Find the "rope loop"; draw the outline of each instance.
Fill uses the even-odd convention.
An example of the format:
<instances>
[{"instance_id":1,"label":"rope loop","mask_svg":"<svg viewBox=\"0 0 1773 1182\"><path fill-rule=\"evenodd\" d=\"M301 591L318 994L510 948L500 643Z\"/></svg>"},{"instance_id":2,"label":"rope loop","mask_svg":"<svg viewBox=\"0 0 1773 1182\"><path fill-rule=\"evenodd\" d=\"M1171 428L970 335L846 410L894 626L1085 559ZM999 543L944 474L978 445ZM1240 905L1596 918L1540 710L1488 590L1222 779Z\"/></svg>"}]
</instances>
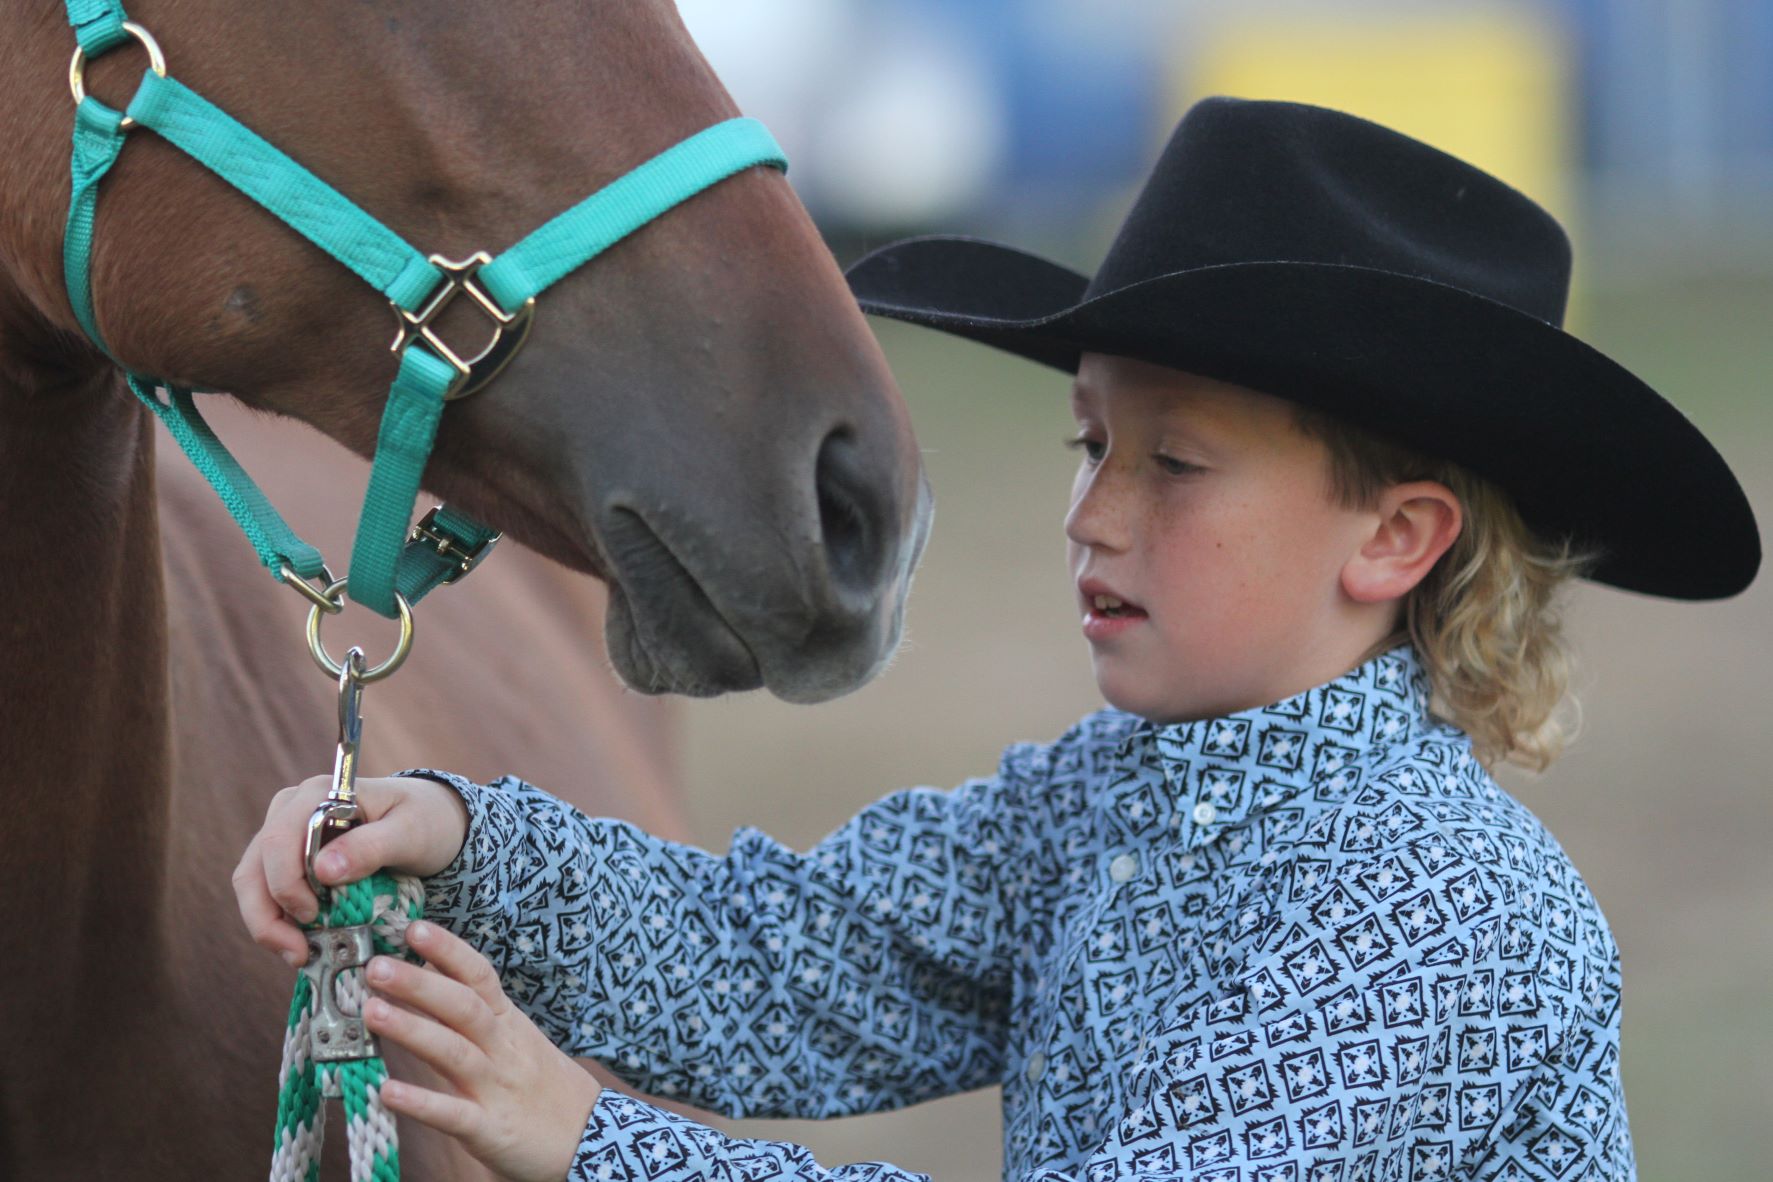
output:
<instances>
[{"instance_id":1,"label":"rope loop","mask_svg":"<svg viewBox=\"0 0 1773 1182\"><path fill-rule=\"evenodd\" d=\"M340 1099L345 1112L351 1179L395 1182L399 1177L397 1124L380 1099L387 1072L373 1039L366 1038L367 1053L359 1057L330 1060L317 1057L317 1030L331 1013L360 1023L368 989L363 979L365 956L332 970L313 959L297 979L284 1041L270 1182L314 1182L318 1177L327 1096ZM303 928L310 933L342 933L344 929L365 929L372 952L417 959L408 949L405 934L410 923L422 915L424 891L418 878L380 873L332 891L319 919Z\"/></svg>"}]
</instances>

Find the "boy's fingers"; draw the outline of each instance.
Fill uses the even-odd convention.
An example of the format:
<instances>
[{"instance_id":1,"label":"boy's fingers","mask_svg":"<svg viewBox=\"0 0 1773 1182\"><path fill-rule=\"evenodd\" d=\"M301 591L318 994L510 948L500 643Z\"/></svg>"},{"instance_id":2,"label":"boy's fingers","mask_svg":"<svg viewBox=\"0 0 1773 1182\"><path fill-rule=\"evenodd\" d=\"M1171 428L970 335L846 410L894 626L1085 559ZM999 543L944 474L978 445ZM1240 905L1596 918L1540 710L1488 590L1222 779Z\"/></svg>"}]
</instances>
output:
<instances>
[{"instance_id":1,"label":"boy's fingers","mask_svg":"<svg viewBox=\"0 0 1773 1182\"><path fill-rule=\"evenodd\" d=\"M423 839L414 830L424 817L419 811L401 806L408 801L401 781L395 778L371 778L358 781L357 790L363 818L344 833L328 841L316 857L315 874L324 885L334 886L355 882L385 868L401 868L414 860ZM278 830L292 833L293 868L306 874L300 858L309 816L324 799L330 781L322 779L315 781L320 790L292 801L288 818L280 820Z\"/></svg>"},{"instance_id":2,"label":"boy's fingers","mask_svg":"<svg viewBox=\"0 0 1773 1182\"><path fill-rule=\"evenodd\" d=\"M360 823L326 843L316 857L315 865L316 875L323 884L333 886L354 882L368 876L385 865L386 827L376 822Z\"/></svg>"},{"instance_id":3,"label":"boy's fingers","mask_svg":"<svg viewBox=\"0 0 1773 1182\"><path fill-rule=\"evenodd\" d=\"M318 901L308 883L305 856L306 827L314 808L324 800L329 780L318 778L303 785L300 793L291 797L273 823L268 822L259 839L265 844L265 873L273 898L290 913L305 922L317 915ZM324 886L337 886L357 881L380 869L388 860L393 828L382 821L388 810L385 802L372 799L380 795L380 786L371 781L359 782L361 804L368 819L327 842L316 855L315 874Z\"/></svg>"},{"instance_id":4,"label":"boy's fingers","mask_svg":"<svg viewBox=\"0 0 1773 1182\"><path fill-rule=\"evenodd\" d=\"M318 913L318 901L307 881L302 836L265 830L255 841L260 853L264 882L271 898L286 912L302 922L312 921Z\"/></svg>"},{"instance_id":5,"label":"boy's fingers","mask_svg":"<svg viewBox=\"0 0 1773 1182\"><path fill-rule=\"evenodd\" d=\"M497 1027L491 1010L483 998L465 984L439 971L430 971L387 957L378 957L371 960L367 977L372 989L444 1024L480 1047L489 1047L494 1043Z\"/></svg>"},{"instance_id":6,"label":"boy's fingers","mask_svg":"<svg viewBox=\"0 0 1773 1182\"><path fill-rule=\"evenodd\" d=\"M234 874L233 881L239 909L246 926L255 942L280 954L296 968L307 960L307 942L302 932L285 918L284 910L272 897L264 882L256 842L248 850Z\"/></svg>"},{"instance_id":7,"label":"boy's fingers","mask_svg":"<svg viewBox=\"0 0 1773 1182\"><path fill-rule=\"evenodd\" d=\"M420 1013L403 1009L382 998L370 998L364 1005L365 1024L375 1033L407 1049L452 1083L459 1086L470 1085L483 1073L489 1060L482 1050L462 1034L428 1015L429 1006L419 1001Z\"/></svg>"},{"instance_id":8,"label":"boy's fingers","mask_svg":"<svg viewBox=\"0 0 1773 1182\"><path fill-rule=\"evenodd\" d=\"M489 1012L495 1017L503 1013L509 1004L496 971L485 957L474 947L437 924L420 921L409 926L407 933L409 945L430 963L451 978L465 985L484 1002Z\"/></svg>"},{"instance_id":9,"label":"boy's fingers","mask_svg":"<svg viewBox=\"0 0 1773 1182\"><path fill-rule=\"evenodd\" d=\"M313 777L299 785L284 789L275 795L267 812L266 822L252 844L259 852L265 881L272 899L288 913L304 923L311 920L318 914L318 902L307 882L303 850L308 818L315 806L325 798L330 782L330 777Z\"/></svg>"},{"instance_id":10,"label":"boy's fingers","mask_svg":"<svg viewBox=\"0 0 1773 1182\"><path fill-rule=\"evenodd\" d=\"M402 1081L386 1080L382 1088L382 1097L387 1107L398 1114L411 1117L445 1134L466 1139L474 1137L479 1131L479 1109L473 1104L457 1097L449 1096Z\"/></svg>"}]
</instances>

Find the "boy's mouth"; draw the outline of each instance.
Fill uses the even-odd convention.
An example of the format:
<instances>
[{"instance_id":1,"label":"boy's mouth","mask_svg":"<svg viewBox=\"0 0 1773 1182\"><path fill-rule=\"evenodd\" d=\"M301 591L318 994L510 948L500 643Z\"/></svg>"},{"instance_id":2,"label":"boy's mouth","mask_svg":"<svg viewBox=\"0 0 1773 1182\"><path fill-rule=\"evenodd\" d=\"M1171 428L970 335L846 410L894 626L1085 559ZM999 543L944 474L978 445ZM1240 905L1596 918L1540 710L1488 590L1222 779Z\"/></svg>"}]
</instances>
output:
<instances>
[{"instance_id":1,"label":"boy's mouth","mask_svg":"<svg viewBox=\"0 0 1773 1182\"><path fill-rule=\"evenodd\" d=\"M1088 598L1092 614L1111 619L1146 615L1144 611L1136 605L1124 601L1115 596L1107 594L1097 594Z\"/></svg>"},{"instance_id":2,"label":"boy's mouth","mask_svg":"<svg viewBox=\"0 0 1773 1182\"><path fill-rule=\"evenodd\" d=\"M1093 578L1080 581L1078 591L1086 612L1085 621L1086 632L1093 635L1112 621L1122 626L1134 620L1145 618L1148 613L1139 605L1121 596L1104 582ZM1098 626L1092 630L1091 624Z\"/></svg>"}]
</instances>

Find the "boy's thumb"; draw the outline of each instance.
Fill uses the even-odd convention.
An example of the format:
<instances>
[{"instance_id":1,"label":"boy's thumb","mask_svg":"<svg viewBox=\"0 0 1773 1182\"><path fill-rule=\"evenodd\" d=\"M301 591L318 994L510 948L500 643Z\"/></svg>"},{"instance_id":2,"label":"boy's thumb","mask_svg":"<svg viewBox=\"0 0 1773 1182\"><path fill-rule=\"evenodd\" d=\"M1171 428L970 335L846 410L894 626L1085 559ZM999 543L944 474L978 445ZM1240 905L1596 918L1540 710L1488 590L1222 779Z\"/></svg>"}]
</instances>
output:
<instances>
[{"instance_id":1,"label":"boy's thumb","mask_svg":"<svg viewBox=\"0 0 1773 1182\"><path fill-rule=\"evenodd\" d=\"M316 875L324 885L335 886L348 883L371 874L380 866L375 847L380 844L367 825L360 825L328 842L315 857L314 867Z\"/></svg>"}]
</instances>

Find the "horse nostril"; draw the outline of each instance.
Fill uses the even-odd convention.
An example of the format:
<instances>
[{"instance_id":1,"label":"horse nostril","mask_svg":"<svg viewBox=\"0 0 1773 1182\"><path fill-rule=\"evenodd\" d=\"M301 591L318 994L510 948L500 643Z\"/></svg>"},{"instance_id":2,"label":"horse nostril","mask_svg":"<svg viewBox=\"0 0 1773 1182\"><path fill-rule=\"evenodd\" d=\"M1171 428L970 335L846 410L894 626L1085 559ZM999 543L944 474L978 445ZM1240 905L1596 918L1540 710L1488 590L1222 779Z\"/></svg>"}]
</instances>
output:
<instances>
[{"instance_id":1,"label":"horse nostril","mask_svg":"<svg viewBox=\"0 0 1773 1182\"><path fill-rule=\"evenodd\" d=\"M882 473L872 471L860 446L847 428L838 428L825 438L817 458L815 480L822 535L831 579L838 588L863 594L873 592L881 575L884 556L883 539L888 535L883 499L887 492Z\"/></svg>"}]
</instances>

